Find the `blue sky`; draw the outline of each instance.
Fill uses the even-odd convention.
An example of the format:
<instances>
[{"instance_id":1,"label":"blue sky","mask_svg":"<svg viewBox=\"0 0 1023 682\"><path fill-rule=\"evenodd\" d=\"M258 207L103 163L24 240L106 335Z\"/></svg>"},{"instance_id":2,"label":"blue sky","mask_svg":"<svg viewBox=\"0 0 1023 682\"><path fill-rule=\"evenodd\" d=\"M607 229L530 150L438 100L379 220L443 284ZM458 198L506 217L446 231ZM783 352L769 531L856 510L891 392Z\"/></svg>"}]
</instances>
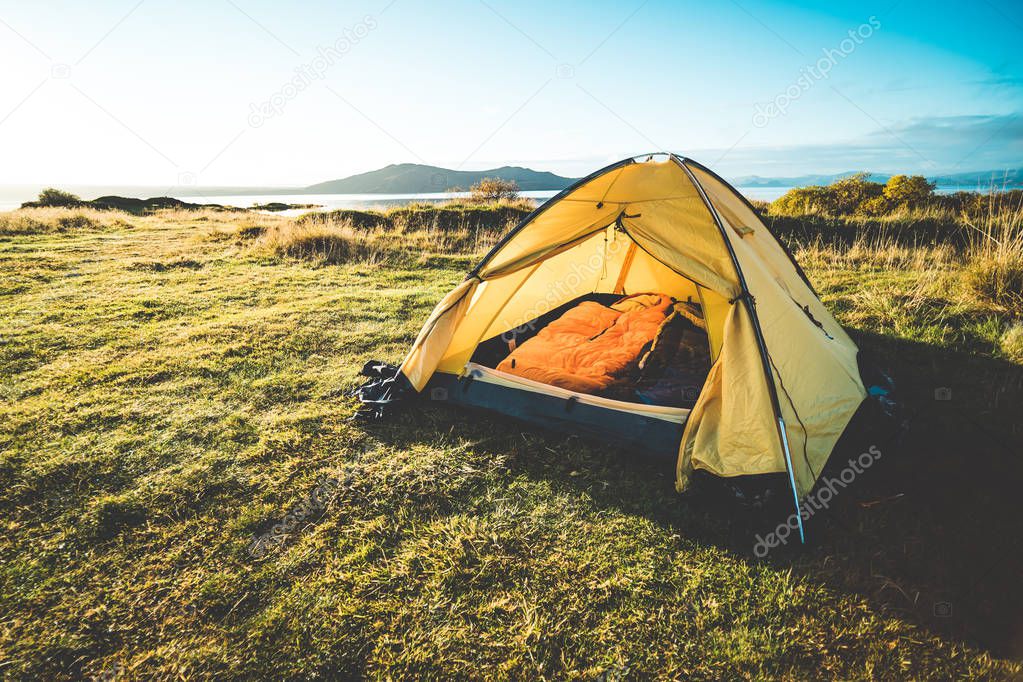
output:
<instances>
[{"instance_id":1,"label":"blue sky","mask_svg":"<svg viewBox=\"0 0 1023 682\"><path fill-rule=\"evenodd\" d=\"M686 153L732 177L750 174L778 176L851 170L939 173L1023 166L1023 4L1004 0L973 3L927 2L642 2L375 1L278 3L267 0L106 0L89 3L0 2L0 153L0 184L302 185L407 161L478 170L508 163L578 176L621 157L663 149Z\"/></svg>"}]
</instances>

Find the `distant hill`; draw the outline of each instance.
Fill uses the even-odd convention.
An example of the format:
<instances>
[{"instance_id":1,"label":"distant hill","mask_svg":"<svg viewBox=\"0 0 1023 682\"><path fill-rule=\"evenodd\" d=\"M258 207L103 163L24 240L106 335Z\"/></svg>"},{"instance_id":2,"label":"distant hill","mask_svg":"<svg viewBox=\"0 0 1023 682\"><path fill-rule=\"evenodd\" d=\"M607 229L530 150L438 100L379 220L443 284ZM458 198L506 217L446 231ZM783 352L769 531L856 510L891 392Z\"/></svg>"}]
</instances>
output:
<instances>
[{"instance_id":1,"label":"distant hill","mask_svg":"<svg viewBox=\"0 0 1023 682\"><path fill-rule=\"evenodd\" d=\"M482 171L460 171L426 165L406 163L389 165L381 169L312 185L302 191L309 193L338 194L398 194L443 192L454 187L466 189L480 180L489 177L515 181L522 191L559 190L571 185L576 180L547 172L535 171L527 168L508 166Z\"/></svg>"},{"instance_id":2,"label":"distant hill","mask_svg":"<svg viewBox=\"0 0 1023 682\"><path fill-rule=\"evenodd\" d=\"M978 171L930 177L929 179L940 186L959 186L965 189L974 188L986 189L992 186L999 188L1003 186L1017 188L1023 187L1023 168L1012 169L983 171Z\"/></svg>"},{"instance_id":3,"label":"distant hill","mask_svg":"<svg viewBox=\"0 0 1023 682\"><path fill-rule=\"evenodd\" d=\"M992 186L999 188L1003 187L1012 188L1023 187L1023 169L977 171L931 176L927 178L941 187L960 187L964 189L986 189ZM791 177L764 177L755 175L736 177L731 180L732 184L739 187L801 187L811 185L827 185L839 179L853 175L857 171L848 171L843 173L829 174L815 174ZM886 183L892 175L886 174L870 173L868 180L875 182Z\"/></svg>"},{"instance_id":4,"label":"distant hill","mask_svg":"<svg viewBox=\"0 0 1023 682\"><path fill-rule=\"evenodd\" d=\"M813 185L827 185L839 179L854 175L858 171L849 171L835 174L811 174L799 176L781 177L766 177L754 175L736 177L731 180L732 185L743 187L799 187ZM875 182L886 182L890 176L881 174L870 174L869 179Z\"/></svg>"}]
</instances>

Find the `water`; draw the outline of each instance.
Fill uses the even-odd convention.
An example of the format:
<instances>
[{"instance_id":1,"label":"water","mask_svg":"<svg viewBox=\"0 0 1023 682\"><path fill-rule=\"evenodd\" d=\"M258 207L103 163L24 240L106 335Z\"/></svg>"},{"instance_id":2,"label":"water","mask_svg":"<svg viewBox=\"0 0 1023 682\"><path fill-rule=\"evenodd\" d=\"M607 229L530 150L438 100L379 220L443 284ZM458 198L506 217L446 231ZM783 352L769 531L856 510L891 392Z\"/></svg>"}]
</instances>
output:
<instances>
[{"instance_id":1,"label":"water","mask_svg":"<svg viewBox=\"0 0 1023 682\"><path fill-rule=\"evenodd\" d=\"M417 194L301 194L279 193L253 194L223 194L213 193L197 194L193 191L190 195L171 192L170 196L191 203L213 203L244 208L274 202L292 204L316 204L317 208L287 210L277 213L281 215L298 215L312 211L322 211L340 209L379 210L417 202L440 203L453 199L468 197L468 193L449 192ZM0 211L15 210L22 203L34 199L39 189L26 187L0 187ZM143 198L166 195L166 191L155 188L108 188L108 192L91 187L91 191L82 191L78 195L88 198L110 194ZM749 199L773 201L788 191L791 187L738 187L739 192ZM542 203L559 192L553 191L522 191L520 195ZM961 187L938 187L936 193L943 194L961 190Z\"/></svg>"},{"instance_id":2,"label":"water","mask_svg":"<svg viewBox=\"0 0 1023 682\"><path fill-rule=\"evenodd\" d=\"M283 215L298 215L311 211L325 211L338 209L379 210L418 202L441 203L452 199L469 197L468 193L384 194L297 194L279 193L257 194L180 194L171 192L170 196L191 203L213 203L244 208L273 202L291 204L315 204L318 208L289 210L276 213ZM16 210L23 202L34 200L37 191L27 188L0 188L0 211ZM788 188L739 188L742 193L750 198L770 201L782 195ZM557 191L522 191L520 195L534 200L539 204L556 195ZM144 198L164 194L157 190L149 193L137 191L118 193L123 196ZM84 199L118 192L81 192Z\"/></svg>"},{"instance_id":3,"label":"water","mask_svg":"<svg viewBox=\"0 0 1023 682\"><path fill-rule=\"evenodd\" d=\"M753 200L772 201L780 197L792 188L790 187L737 187L736 189L744 196L748 199Z\"/></svg>"},{"instance_id":4,"label":"water","mask_svg":"<svg viewBox=\"0 0 1023 682\"><path fill-rule=\"evenodd\" d=\"M316 204L317 208L293 209L274 213L281 215L299 215L313 211L326 211L340 209L377 210L407 205L411 203L442 203L453 199L469 197L469 192L442 192L438 193L406 194L273 194L251 195L183 195L174 197L185 201L195 203L217 203L244 208L275 202L290 204ZM532 199L539 204L556 195L558 191L521 191L520 196Z\"/></svg>"},{"instance_id":5,"label":"water","mask_svg":"<svg viewBox=\"0 0 1023 682\"><path fill-rule=\"evenodd\" d=\"M272 202L292 204L316 204L318 208L293 209L285 211L275 212L281 215L298 215L312 211L326 211L338 209L377 210L406 205L412 203L440 203L459 198L468 198L469 192L443 192L423 194L337 194L323 195L301 194L281 194L220 196L208 195L204 196L192 195L175 197L193 203L218 203L245 208ZM770 201L779 197L790 188L757 188L739 189L748 198ZM552 191L521 191L520 196L531 199L540 204L559 193Z\"/></svg>"}]
</instances>

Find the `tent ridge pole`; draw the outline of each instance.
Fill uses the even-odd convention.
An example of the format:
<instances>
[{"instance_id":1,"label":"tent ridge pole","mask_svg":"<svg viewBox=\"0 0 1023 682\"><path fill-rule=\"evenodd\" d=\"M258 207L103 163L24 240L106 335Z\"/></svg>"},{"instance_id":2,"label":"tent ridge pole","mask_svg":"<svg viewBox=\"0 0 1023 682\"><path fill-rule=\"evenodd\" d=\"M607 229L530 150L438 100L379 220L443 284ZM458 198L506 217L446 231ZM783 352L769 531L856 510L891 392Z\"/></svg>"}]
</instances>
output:
<instances>
[{"instance_id":1,"label":"tent ridge pole","mask_svg":"<svg viewBox=\"0 0 1023 682\"><path fill-rule=\"evenodd\" d=\"M794 267L797 273L814 295L820 298L811 282L789 248L760 216L759 212L754 208L747 198L717 173L696 161L685 157L684 162L692 165L714 178L735 195L759 220L768 233L779 245Z\"/></svg>"}]
</instances>

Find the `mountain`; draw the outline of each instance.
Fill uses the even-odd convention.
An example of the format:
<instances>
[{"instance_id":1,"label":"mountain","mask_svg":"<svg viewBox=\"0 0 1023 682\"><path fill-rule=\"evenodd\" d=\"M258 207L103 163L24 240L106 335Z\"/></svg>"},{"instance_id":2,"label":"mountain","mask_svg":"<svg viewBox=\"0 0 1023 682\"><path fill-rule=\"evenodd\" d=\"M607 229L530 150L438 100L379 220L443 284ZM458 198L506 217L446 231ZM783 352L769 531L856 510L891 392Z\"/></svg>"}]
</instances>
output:
<instances>
[{"instance_id":1,"label":"mountain","mask_svg":"<svg viewBox=\"0 0 1023 682\"><path fill-rule=\"evenodd\" d=\"M764 177L755 175L736 177L731 180L731 184L740 187L800 187L812 185L827 185L839 179L854 175L858 171L848 171L843 173L829 174L813 174L789 177ZM869 181L885 183L890 176L881 174L870 174Z\"/></svg>"},{"instance_id":2,"label":"mountain","mask_svg":"<svg viewBox=\"0 0 1023 682\"><path fill-rule=\"evenodd\" d=\"M935 176L928 179L940 186L961 187L965 189L978 189L985 190L991 187L999 188L1003 187L1010 188L1018 188L1023 187L1023 168L998 170L980 171Z\"/></svg>"},{"instance_id":3,"label":"mountain","mask_svg":"<svg viewBox=\"0 0 1023 682\"><path fill-rule=\"evenodd\" d=\"M991 187L1000 188L1016 188L1023 187L1023 169L976 171L941 175L929 176L928 180L943 188L954 188L987 190ZM811 185L827 185L839 179L855 175L855 170L842 173L806 175L793 177L764 177L755 175L736 177L731 180L732 184L738 187L801 187ZM892 176L887 174L871 173L868 177L869 181L884 183Z\"/></svg>"},{"instance_id":4,"label":"mountain","mask_svg":"<svg viewBox=\"0 0 1023 682\"><path fill-rule=\"evenodd\" d=\"M573 183L575 179L521 167L506 166L482 171L461 171L420 164L405 163L389 165L377 170L312 185L302 190L307 193L338 194L398 194L443 192L454 187L466 189L480 180L489 177L515 181L521 190L530 191L563 189Z\"/></svg>"}]
</instances>

